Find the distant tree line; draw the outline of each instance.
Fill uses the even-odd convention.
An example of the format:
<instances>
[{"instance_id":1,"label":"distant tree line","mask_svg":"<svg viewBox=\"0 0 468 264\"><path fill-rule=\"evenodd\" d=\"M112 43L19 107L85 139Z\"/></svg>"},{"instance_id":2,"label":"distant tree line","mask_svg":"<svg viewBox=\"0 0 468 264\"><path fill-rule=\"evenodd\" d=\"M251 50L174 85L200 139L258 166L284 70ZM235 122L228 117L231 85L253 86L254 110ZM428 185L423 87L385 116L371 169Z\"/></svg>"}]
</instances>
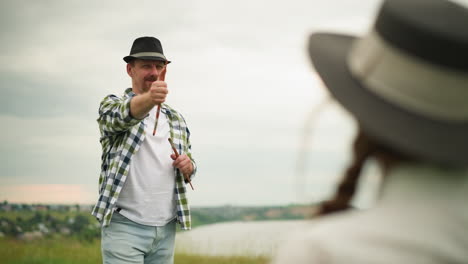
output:
<instances>
[{"instance_id":1,"label":"distant tree line","mask_svg":"<svg viewBox=\"0 0 468 264\"><path fill-rule=\"evenodd\" d=\"M72 236L84 241L91 241L100 237L100 223L90 214L91 206L69 205L45 205L9 204L5 201L0 206L0 236L15 237L21 239L44 237L67 236ZM266 206L250 207L232 206L207 207L196 207L192 208L193 227L220 222L235 221L285 220L292 219L306 219L312 217L314 211L314 207L310 205Z\"/></svg>"},{"instance_id":2,"label":"distant tree line","mask_svg":"<svg viewBox=\"0 0 468 264\"><path fill-rule=\"evenodd\" d=\"M35 212L31 217L27 218L18 215L14 220L4 216L0 217L0 231L4 236L20 238L27 237L33 235L36 237L70 236L76 237L80 240L91 241L100 236L100 228L98 222L93 220L88 216L83 213L78 214L74 216L66 216L62 219L55 217L48 213L39 212Z\"/></svg>"}]
</instances>

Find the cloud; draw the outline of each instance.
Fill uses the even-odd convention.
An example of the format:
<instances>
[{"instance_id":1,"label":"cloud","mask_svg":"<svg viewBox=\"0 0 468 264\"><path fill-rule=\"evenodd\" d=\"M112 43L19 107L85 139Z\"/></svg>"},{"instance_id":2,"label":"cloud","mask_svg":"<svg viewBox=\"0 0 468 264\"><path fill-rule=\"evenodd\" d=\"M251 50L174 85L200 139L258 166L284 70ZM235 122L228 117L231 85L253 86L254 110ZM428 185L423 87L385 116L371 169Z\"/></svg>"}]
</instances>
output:
<instances>
[{"instance_id":1,"label":"cloud","mask_svg":"<svg viewBox=\"0 0 468 264\"><path fill-rule=\"evenodd\" d=\"M190 126L195 157L200 163L200 171L194 183L201 191L193 192L193 201L204 205L237 201L248 203L267 204L295 201L295 168L300 148L307 150L308 193L320 193L325 187L347 155L342 146L348 143L354 127L342 118L343 114L327 110L312 129L310 145L302 146L304 123L310 110L327 95L310 63L305 47L308 34L321 28L362 33L369 24L379 1L314 1L302 0L283 2L259 1L229 1L203 0L191 2L143 1L136 3L125 1L100 2L80 1L67 2L54 0L35 2L18 0L2 2L0 10L1 48L0 83L3 92L0 101L0 121L7 127L0 138L2 171L0 180L10 186L22 184L68 184L85 186L86 190L96 190L100 159L99 132L96 122L98 105L103 96L111 93L120 95L130 84L122 57L128 54L132 40L141 35L155 35L162 40L165 52L173 62L169 67L167 78L170 90L168 103L183 113ZM243 189L249 194L240 198L237 191Z\"/></svg>"},{"instance_id":2,"label":"cloud","mask_svg":"<svg viewBox=\"0 0 468 264\"><path fill-rule=\"evenodd\" d=\"M8 129L4 130L0 142L1 148L0 152L1 164L3 169L0 176L0 180L17 184L34 183L75 183L97 185L97 178L99 167L100 149L98 141L99 137L96 121L73 118L46 118L22 118L13 116L1 115L0 120Z\"/></svg>"}]
</instances>

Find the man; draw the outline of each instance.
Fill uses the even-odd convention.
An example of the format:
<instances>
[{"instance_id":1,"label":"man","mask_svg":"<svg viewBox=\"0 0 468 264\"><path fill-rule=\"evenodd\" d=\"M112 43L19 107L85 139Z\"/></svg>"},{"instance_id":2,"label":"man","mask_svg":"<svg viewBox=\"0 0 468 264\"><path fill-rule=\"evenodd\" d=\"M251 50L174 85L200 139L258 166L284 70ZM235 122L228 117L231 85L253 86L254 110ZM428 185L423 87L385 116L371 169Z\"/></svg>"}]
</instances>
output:
<instances>
[{"instance_id":1,"label":"man","mask_svg":"<svg viewBox=\"0 0 468 264\"><path fill-rule=\"evenodd\" d=\"M99 198L92 213L102 224L102 247L103 263L173 263L176 221L180 224L181 228L187 230L191 228L190 212L186 196L185 183L193 177L196 171L196 165L191 155L190 133L182 115L164 103L168 92L165 76L169 62L164 55L160 41L153 37L141 37L134 41L129 56L124 57L128 74L132 80L132 88L126 89L123 96L107 95L100 104L98 122L101 134L102 156ZM168 137L174 144L177 154L173 153Z\"/></svg>"}]
</instances>

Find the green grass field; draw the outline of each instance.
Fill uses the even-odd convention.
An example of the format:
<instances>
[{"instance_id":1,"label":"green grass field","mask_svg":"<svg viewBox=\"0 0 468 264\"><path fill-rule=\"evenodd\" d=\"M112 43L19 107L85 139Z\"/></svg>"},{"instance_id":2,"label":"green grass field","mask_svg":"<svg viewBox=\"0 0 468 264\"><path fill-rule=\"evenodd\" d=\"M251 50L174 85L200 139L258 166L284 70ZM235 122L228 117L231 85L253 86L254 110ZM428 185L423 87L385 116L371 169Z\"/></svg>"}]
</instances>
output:
<instances>
[{"instance_id":1,"label":"green grass field","mask_svg":"<svg viewBox=\"0 0 468 264\"><path fill-rule=\"evenodd\" d=\"M77 240L60 238L58 239L41 239L30 242L14 240L15 239L0 238L0 263L5 264L97 264L102 262L100 250L99 240L89 243L81 243ZM177 253L175 257L175 264L264 264L268 263L268 259L259 257L258 258L250 257L218 257L190 255Z\"/></svg>"}]
</instances>

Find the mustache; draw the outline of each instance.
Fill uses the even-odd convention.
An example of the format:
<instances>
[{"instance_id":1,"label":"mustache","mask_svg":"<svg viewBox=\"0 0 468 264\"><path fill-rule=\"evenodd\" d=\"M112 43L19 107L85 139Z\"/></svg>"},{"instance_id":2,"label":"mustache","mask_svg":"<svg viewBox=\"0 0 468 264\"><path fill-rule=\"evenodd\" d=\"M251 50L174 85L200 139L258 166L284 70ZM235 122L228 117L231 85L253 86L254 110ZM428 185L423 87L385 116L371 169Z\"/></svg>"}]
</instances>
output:
<instances>
[{"instance_id":1,"label":"mustache","mask_svg":"<svg viewBox=\"0 0 468 264\"><path fill-rule=\"evenodd\" d=\"M146 78L143 80L153 82L157 81L157 78L155 76L151 76L151 77Z\"/></svg>"}]
</instances>

